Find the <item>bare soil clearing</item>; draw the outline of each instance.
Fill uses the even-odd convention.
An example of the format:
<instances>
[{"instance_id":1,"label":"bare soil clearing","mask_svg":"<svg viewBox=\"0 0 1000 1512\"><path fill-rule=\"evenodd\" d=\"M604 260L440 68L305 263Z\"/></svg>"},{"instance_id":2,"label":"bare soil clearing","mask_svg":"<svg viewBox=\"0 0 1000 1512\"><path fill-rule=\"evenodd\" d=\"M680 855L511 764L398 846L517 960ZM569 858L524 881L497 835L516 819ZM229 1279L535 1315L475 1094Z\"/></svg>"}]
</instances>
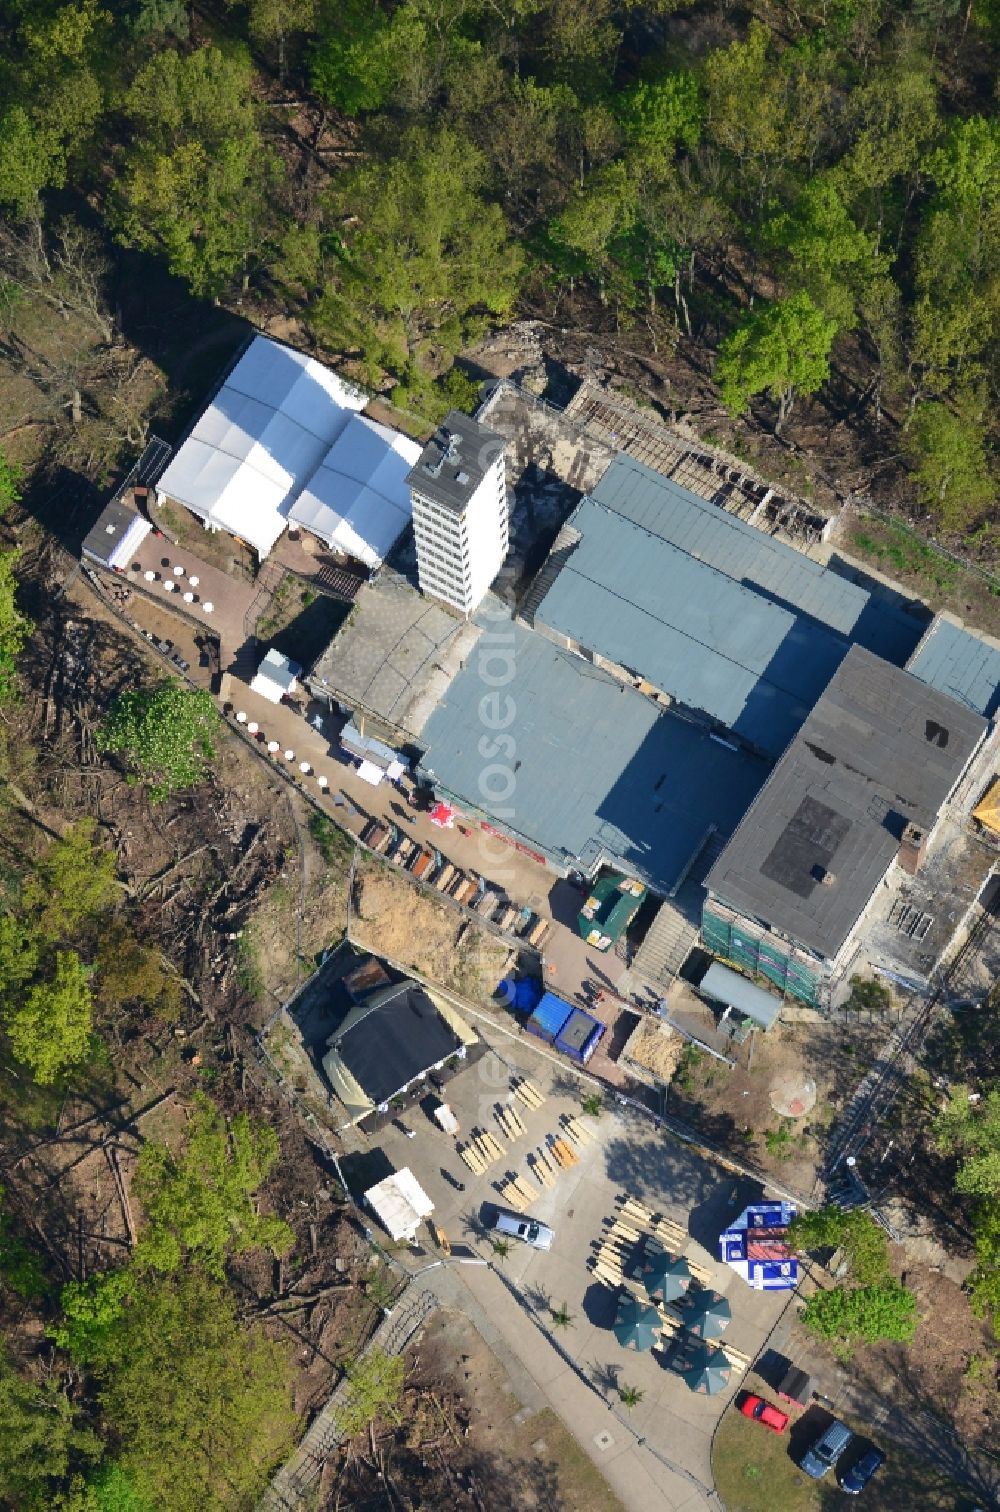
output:
<instances>
[{"instance_id":1,"label":"bare soil clearing","mask_svg":"<svg viewBox=\"0 0 1000 1512\"><path fill-rule=\"evenodd\" d=\"M350 933L354 944L413 969L474 1001L489 1002L512 961L513 953L501 942L414 886L413 882L382 863L359 857L354 878Z\"/></svg>"},{"instance_id":2,"label":"bare soil clearing","mask_svg":"<svg viewBox=\"0 0 1000 1512\"><path fill-rule=\"evenodd\" d=\"M407 1355L408 1379L397 1425L381 1420L369 1441L368 1434L349 1446L324 1480L325 1506L349 1505L356 1512L386 1508L386 1483L403 1485L413 1506L469 1508L481 1512L554 1512L562 1507L577 1512L623 1512L621 1504L551 1409L523 1410L500 1363L469 1320L453 1311L439 1311Z\"/></svg>"}]
</instances>

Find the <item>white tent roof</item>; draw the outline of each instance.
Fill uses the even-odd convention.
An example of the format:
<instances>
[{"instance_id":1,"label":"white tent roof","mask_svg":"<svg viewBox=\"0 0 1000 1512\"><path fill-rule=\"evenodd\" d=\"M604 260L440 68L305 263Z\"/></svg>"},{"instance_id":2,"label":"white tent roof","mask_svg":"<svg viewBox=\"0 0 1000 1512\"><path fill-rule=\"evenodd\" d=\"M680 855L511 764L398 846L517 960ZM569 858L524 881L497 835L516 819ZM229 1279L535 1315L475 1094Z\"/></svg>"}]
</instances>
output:
<instances>
[{"instance_id":1,"label":"white tent roof","mask_svg":"<svg viewBox=\"0 0 1000 1512\"><path fill-rule=\"evenodd\" d=\"M267 555L284 529L291 504L366 398L312 358L258 334L251 343L159 480L158 492L186 505L211 525L247 540L262 557Z\"/></svg>"},{"instance_id":2,"label":"white tent roof","mask_svg":"<svg viewBox=\"0 0 1000 1512\"><path fill-rule=\"evenodd\" d=\"M413 1239L421 1221L434 1211L434 1204L420 1186L410 1169L404 1168L387 1177L364 1193L365 1200L375 1213L394 1241Z\"/></svg>"},{"instance_id":3,"label":"white tent roof","mask_svg":"<svg viewBox=\"0 0 1000 1512\"><path fill-rule=\"evenodd\" d=\"M358 415L351 418L289 511L289 519L373 569L378 568L412 516L406 476L421 454L420 444L369 418Z\"/></svg>"}]
</instances>

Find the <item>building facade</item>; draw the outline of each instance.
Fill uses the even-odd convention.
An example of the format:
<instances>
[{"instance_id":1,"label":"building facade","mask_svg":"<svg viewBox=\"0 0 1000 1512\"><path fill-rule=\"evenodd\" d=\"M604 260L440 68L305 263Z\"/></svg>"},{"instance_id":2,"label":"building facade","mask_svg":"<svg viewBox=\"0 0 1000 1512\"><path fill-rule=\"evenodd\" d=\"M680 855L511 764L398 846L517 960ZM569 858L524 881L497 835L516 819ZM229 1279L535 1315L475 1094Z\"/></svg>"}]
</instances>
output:
<instances>
[{"instance_id":1,"label":"building facade","mask_svg":"<svg viewBox=\"0 0 1000 1512\"><path fill-rule=\"evenodd\" d=\"M501 569L509 548L509 515L506 490L503 439L463 413L452 410L427 445L406 479L410 488L420 590L468 618L479 605Z\"/></svg>"}]
</instances>

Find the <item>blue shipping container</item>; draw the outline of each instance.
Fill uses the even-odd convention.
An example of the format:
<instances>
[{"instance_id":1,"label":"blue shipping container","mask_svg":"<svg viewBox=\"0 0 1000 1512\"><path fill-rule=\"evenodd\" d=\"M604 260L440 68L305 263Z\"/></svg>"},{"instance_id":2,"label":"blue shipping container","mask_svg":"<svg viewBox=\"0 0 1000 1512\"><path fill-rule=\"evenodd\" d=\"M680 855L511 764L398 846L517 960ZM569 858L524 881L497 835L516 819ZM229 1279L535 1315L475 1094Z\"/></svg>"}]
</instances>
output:
<instances>
[{"instance_id":1,"label":"blue shipping container","mask_svg":"<svg viewBox=\"0 0 1000 1512\"><path fill-rule=\"evenodd\" d=\"M554 994L546 992L527 1021L525 1027L531 1033L549 1043L554 1041L575 1011L572 1006Z\"/></svg>"}]
</instances>

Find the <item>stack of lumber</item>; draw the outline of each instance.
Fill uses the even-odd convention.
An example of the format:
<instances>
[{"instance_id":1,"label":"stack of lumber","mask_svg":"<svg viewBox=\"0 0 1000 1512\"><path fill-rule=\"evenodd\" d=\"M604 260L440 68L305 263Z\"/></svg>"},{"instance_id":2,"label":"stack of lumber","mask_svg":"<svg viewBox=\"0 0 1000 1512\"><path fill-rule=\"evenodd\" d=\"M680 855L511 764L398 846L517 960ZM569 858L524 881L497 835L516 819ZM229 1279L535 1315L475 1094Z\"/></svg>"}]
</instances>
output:
<instances>
[{"instance_id":1,"label":"stack of lumber","mask_svg":"<svg viewBox=\"0 0 1000 1512\"><path fill-rule=\"evenodd\" d=\"M492 1164L503 1157L504 1151L498 1140L488 1131L473 1131L473 1137L467 1145L459 1149L459 1154L465 1163L474 1174L481 1175Z\"/></svg>"},{"instance_id":2,"label":"stack of lumber","mask_svg":"<svg viewBox=\"0 0 1000 1512\"><path fill-rule=\"evenodd\" d=\"M500 1190L504 1201L518 1212L525 1212L540 1195L540 1189L528 1178L517 1175L502 1186Z\"/></svg>"},{"instance_id":3,"label":"stack of lumber","mask_svg":"<svg viewBox=\"0 0 1000 1512\"><path fill-rule=\"evenodd\" d=\"M518 1098L531 1110L541 1107L545 1100L545 1096L529 1078L516 1078L513 1083L513 1090Z\"/></svg>"},{"instance_id":4,"label":"stack of lumber","mask_svg":"<svg viewBox=\"0 0 1000 1512\"><path fill-rule=\"evenodd\" d=\"M525 1134L525 1127L515 1107L509 1104L497 1105L495 1112L497 1120L506 1138L512 1142Z\"/></svg>"}]
</instances>

